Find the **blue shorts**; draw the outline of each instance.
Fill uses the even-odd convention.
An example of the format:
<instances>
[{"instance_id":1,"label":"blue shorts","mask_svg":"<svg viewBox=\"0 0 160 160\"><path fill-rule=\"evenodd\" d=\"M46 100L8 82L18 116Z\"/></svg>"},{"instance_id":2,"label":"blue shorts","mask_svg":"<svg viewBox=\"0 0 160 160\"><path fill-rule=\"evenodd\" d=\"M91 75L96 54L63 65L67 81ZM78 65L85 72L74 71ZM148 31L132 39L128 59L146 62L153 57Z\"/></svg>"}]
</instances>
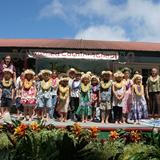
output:
<instances>
[{"instance_id":1,"label":"blue shorts","mask_svg":"<svg viewBox=\"0 0 160 160\"><path fill-rule=\"evenodd\" d=\"M48 98L42 97L44 98L39 98L38 101L37 108L45 108L43 107L51 108L52 106L52 98Z\"/></svg>"}]
</instances>

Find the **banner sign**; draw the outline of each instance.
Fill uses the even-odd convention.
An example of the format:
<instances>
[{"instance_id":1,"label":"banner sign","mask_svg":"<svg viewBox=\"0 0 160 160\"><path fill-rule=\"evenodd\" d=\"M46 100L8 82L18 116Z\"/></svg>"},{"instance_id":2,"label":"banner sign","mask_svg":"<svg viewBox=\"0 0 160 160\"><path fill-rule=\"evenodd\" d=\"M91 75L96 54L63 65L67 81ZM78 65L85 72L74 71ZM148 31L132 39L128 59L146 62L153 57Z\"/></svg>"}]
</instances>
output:
<instances>
[{"instance_id":1,"label":"banner sign","mask_svg":"<svg viewBox=\"0 0 160 160\"><path fill-rule=\"evenodd\" d=\"M106 54L96 53L89 54L85 53L73 53L67 52L59 53L43 52L30 52L28 55L28 57L35 58L43 58L64 59L80 59L95 60L117 60L119 59L119 55L118 52L108 51Z\"/></svg>"}]
</instances>

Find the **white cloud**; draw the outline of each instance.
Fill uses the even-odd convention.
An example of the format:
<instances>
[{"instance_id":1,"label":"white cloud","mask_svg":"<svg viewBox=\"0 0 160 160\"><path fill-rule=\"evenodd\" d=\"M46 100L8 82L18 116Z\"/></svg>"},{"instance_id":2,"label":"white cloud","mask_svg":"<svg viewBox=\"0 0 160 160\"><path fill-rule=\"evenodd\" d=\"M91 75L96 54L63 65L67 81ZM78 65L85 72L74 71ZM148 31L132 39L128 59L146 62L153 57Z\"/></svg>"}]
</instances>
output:
<instances>
[{"instance_id":1,"label":"white cloud","mask_svg":"<svg viewBox=\"0 0 160 160\"><path fill-rule=\"evenodd\" d=\"M47 6L44 6L40 12L40 16L41 18L48 17L56 16L60 16L64 17L65 15L63 8L63 4L59 2L61 1L57 0L54 0L52 1L50 2L52 3L45 5Z\"/></svg>"},{"instance_id":2,"label":"white cloud","mask_svg":"<svg viewBox=\"0 0 160 160\"><path fill-rule=\"evenodd\" d=\"M85 39L96 40L94 39L99 40L110 40L114 41L117 40L121 41L125 41L130 40L126 37L125 32L122 28L118 27L111 27L103 25L99 25L101 26L91 26L83 30L79 31L75 37L77 39Z\"/></svg>"},{"instance_id":3,"label":"white cloud","mask_svg":"<svg viewBox=\"0 0 160 160\"><path fill-rule=\"evenodd\" d=\"M52 2L43 8L39 14L43 17L50 17L54 16L62 18L68 23L72 25L73 28L76 23L76 28L79 24L78 32L75 34L75 38L82 38L101 39L105 39L112 38L109 40L118 40L122 39L126 40L143 41L160 41L160 17L159 19L160 11L160 2L155 2L152 0L127 0L117 5L113 4L111 0L71 0L68 4L60 3L60 0L52 0Z\"/></svg>"}]
</instances>

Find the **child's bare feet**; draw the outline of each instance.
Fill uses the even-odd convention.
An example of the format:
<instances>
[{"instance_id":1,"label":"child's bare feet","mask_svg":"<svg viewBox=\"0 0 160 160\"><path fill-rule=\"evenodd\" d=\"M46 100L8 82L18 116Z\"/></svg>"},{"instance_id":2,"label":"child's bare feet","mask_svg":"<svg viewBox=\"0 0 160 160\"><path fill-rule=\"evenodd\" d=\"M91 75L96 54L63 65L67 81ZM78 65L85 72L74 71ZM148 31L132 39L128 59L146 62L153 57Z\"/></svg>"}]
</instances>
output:
<instances>
[{"instance_id":1,"label":"child's bare feet","mask_svg":"<svg viewBox=\"0 0 160 160\"><path fill-rule=\"evenodd\" d=\"M107 121L104 123L108 124L110 122Z\"/></svg>"},{"instance_id":2,"label":"child's bare feet","mask_svg":"<svg viewBox=\"0 0 160 160\"><path fill-rule=\"evenodd\" d=\"M101 121L102 124L104 124L104 121Z\"/></svg>"}]
</instances>

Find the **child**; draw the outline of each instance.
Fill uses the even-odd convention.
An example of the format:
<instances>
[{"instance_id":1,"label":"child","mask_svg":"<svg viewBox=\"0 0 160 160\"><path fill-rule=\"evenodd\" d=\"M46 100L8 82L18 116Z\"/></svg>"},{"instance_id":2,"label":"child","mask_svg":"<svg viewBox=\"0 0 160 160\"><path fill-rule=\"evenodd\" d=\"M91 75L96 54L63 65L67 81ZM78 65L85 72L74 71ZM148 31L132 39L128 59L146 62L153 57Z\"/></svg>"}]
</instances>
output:
<instances>
[{"instance_id":1,"label":"child","mask_svg":"<svg viewBox=\"0 0 160 160\"><path fill-rule=\"evenodd\" d=\"M69 81L68 84L70 88L70 91L72 91L72 85L75 78L77 72L74 68L70 68L67 72L67 76L69 77ZM72 103L71 100L72 102L72 97L71 93L73 92L70 92L70 98L69 102L70 100L69 104L68 115L68 119L72 119L73 117L72 111L75 110L71 107L73 107L71 103Z\"/></svg>"},{"instance_id":2,"label":"child","mask_svg":"<svg viewBox=\"0 0 160 160\"><path fill-rule=\"evenodd\" d=\"M126 87L123 82L123 78L124 74L120 71L118 71L114 74L115 82L114 82L112 87L113 93L113 99L112 106L113 104L114 117L115 123L122 123L122 109L124 105L124 97L126 89Z\"/></svg>"},{"instance_id":3,"label":"child","mask_svg":"<svg viewBox=\"0 0 160 160\"><path fill-rule=\"evenodd\" d=\"M148 116L147 108L147 104L144 96L144 88L142 84L142 76L138 74L136 74L135 76L134 74L133 81L134 83L132 89L133 98L133 102L130 114L131 115L131 119L133 119L135 124L139 124L141 119L143 118L147 118Z\"/></svg>"},{"instance_id":4,"label":"child","mask_svg":"<svg viewBox=\"0 0 160 160\"><path fill-rule=\"evenodd\" d=\"M72 83L71 90L70 104L71 108L71 118L72 120L76 120L76 118L78 118L76 114L77 108L78 110L79 102L80 90L81 86L80 88L81 84L80 80L81 78L81 73L79 72L77 72L75 76L75 78Z\"/></svg>"},{"instance_id":5,"label":"child","mask_svg":"<svg viewBox=\"0 0 160 160\"><path fill-rule=\"evenodd\" d=\"M3 78L1 83L0 81L0 88L1 104L1 114L2 114L1 116L5 115L4 114L9 112L11 107L12 107L12 103L14 98L15 89L15 85L12 77L13 75L13 71L11 69L7 68L3 69Z\"/></svg>"},{"instance_id":6,"label":"child","mask_svg":"<svg viewBox=\"0 0 160 160\"><path fill-rule=\"evenodd\" d=\"M112 72L110 71L102 71L101 75L102 77L100 84L100 102L101 118L101 123L105 123L103 122L108 123L109 121L109 117L111 110L111 106L112 90L112 79L111 81Z\"/></svg>"},{"instance_id":7,"label":"child","mask_svg":"<svg viewBox=\"0 0 160 160\"><path fill-rule=\"evenodd\" d=\"M92 113L92 120L95 121L96 121L96 111L99 105L100 90L99 79L97 76L92 76L91 81L91 99Z\"/></svg>"},{"instance_id":8,"label":"child","mask_svg":"<svg viewBox=\"0 0 160 160\"><path fill-rule=\"evenodd\" d=\"M69 78L66 76L62 76L64 77L60 78L59 84L58 95L59 102L58 104L58 108L57 108L60 115L60 121L62 122L66 122L67 118L67 114L69 105L69 97L70 93L69 84L68 85Z\"/></svg>"},{"instance_id":9,"label":"child","mask_svg":"<svg viewBox=\"0 0 160 160\"><path fill-rule=\"evenodd\" d=\"M87 122L88 120L88 116L91 116L92 115L91 108L91 91L90 76L88 74L84 74L83 76L82 74L81 81L81 88L80 99L80 103L76 113L78 114L76 115L81 115L82 117L82 122Z\"/></svg>"},{"instance_id":10,"label":"child","mask_svg":"<svg viewBox=\"0 0 160 160\"><path fill-rule=\"evenodd\" d=\"M126 91L124 96L124 100L123 113L123 122L126 123L127 123L128 118L128 114L130 111L132 103L132 90L131 92L132 88L131 90L133 83L133 82L130 78L131 70L128 68L124 68L123 71L124 77L123 81L126 88Z\"/></svg>"},{"instance_id":11,"label":"child","mask_svg":"<svg viewBox=\"0 0 160 160\"><path fill-rule=\"evenodd\" d=\"M21 93L21 103L24 107L24 120L28 120L27 114L28 115L29 113L29 121L32 121L33 110L36 104L36 88L35 84L34 79L35 74L33 70L29 69L28 69L24 71L24 78L22 82Z\"/></svg>"},{"instance_id":12,"label":"child","mask_svg":"<svg viewBox=\"0 0 160 160\"><path fill-rule=\"evenodd\" d=\"M52 106L49 113L50 118L53 119L54 112L57 101L57 94L59 82L58 75L56 70L53 70L52 73L52 88L53 86L52 95Z\"/></svg>"},{"instance_id":13,"label":"child","mask_svg":"<svg viewBox=\"0 0 160 160\"><path fill-rule=\"evenodd\" d=\"M52 73L50 70L45 69L40 72L42 76L42 80L39 82L39 86L36 87L38 87L37 100L37 110L38 118L44 118L47 122L49 119L49 112L52 106L52 92L53 88L52 85L52 81L51 77Z\"/></svg>"},{"instance_id":14,"label":"child","mask_svg":"<svg viewBox=\"0 0 160 160\"><path fill-rule=\"evenodd\" d=\"M16 85L16 104L17 114L17 118L20 119L21 117L19 116L22 116L23 109L23 105L21 103L21 92L22 82L24 78L24 72L22 72L20 76L17 78Z\"/></svg>"}]
</instances>

